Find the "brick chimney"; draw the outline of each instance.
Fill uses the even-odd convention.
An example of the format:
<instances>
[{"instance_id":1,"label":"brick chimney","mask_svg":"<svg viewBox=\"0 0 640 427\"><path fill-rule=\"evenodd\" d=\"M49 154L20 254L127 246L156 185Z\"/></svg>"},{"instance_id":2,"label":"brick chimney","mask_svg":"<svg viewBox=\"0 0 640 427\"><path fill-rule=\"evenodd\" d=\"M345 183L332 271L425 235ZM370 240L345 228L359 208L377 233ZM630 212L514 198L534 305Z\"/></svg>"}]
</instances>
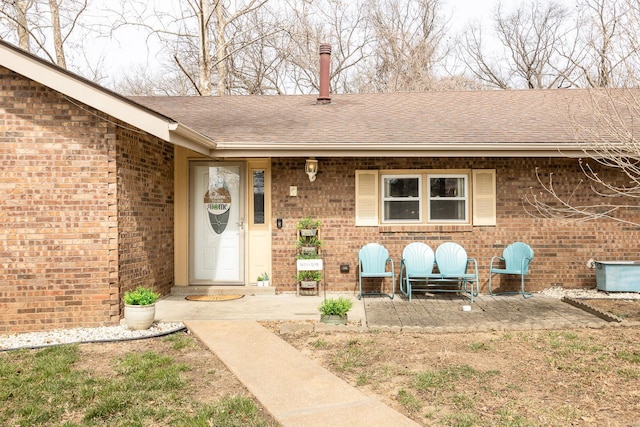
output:
<instances>
[{"instance_id":1,"label":"brick chimney","mask_svg":"<svg viewBox=\"0 0 640 427\"><path fill-rule=\"evenodd\" d=\"M331 48L330 44L322 43L324 44L320 44L319 52L320 56L320 64L319 95L317 99L317 104L327 104L331 103L330 90L329 88L330 84L330 68Z\"/></svg>"}]
</instances>

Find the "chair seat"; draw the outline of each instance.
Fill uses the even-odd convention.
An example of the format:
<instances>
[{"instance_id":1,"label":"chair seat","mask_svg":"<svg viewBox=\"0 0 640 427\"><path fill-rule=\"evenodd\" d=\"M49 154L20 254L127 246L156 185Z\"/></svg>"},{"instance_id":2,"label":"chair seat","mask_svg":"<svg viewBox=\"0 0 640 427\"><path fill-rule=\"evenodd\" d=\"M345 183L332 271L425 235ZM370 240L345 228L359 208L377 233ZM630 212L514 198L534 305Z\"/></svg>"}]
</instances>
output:
<instances>
[{"instance_id":1,"label":"chair seat","mask_svg":"<svg viewBox=\"0 0 640 427\"><path fill-rule=\"evenodd\" d=\"M392 272L386 272L372 273L368 273L362 272L361 275L361 277L370 277L374 278L379 277L391 277L395 274Z\"/></svg>"},{"instance_id":2,"label":"chair seat","mask_svg":"<svg viewBox=\"0 0 640 427\"><path fill-rule=\"evenodd\" d=\"M522 270L520 269L500 269L494 268L489 272L499 274L513 274L518 275L523 274Z\"/></svg>"},{"instance_id":3,"label":"chair seat","mask_svg":"<svg viewBox=\"0 0 640 427\"><path fill-rule=\"evenodd\" d=\"M435 274L429 277L430 278L447 280L468 279L474 279L475 281L476 277L475 274L469 273L464 273L460 274L451 274L447 275L439 274Z\"/></svg>"}]
</instances>

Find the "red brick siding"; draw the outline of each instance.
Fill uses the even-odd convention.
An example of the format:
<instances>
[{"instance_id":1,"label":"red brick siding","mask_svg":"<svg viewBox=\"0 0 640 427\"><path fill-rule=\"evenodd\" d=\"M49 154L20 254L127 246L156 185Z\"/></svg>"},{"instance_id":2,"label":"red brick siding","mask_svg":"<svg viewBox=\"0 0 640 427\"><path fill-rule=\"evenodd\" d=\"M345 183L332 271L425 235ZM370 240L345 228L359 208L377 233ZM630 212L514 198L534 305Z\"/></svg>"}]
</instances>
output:
<instances>
[{"instance_id":1,"label":"red brick siding","mask_svg":"<svg viewBox=\"0 0 640 427\"><path fill-rule=\"evenodd\" d=\"M118 221L119 277L121 296L127 291L138 286L152 287L158 292L164 295L169 293L174 281L174 265L173 224L174 220L173 183L173 145L149 135L118 127L117 161L118 169Z\"/></svg>"},{"instance_id":2,"label":"red brick siding","mask_svg":"<svg viewBox=\"0 0 640 427\"><path fill-rule=\"evenodd\" d=\"M281 291L295 291L295 222L303 216L310 215L322 220L321 237L324 243L327 287L334 290L355 290L357 286L357 251L364 243L375 241L383 244L389 249L398 273L402 250L407 243L414 241L424 241L434 249L443 241L454 241L463 245L470 256L478 260L480 273L481 291L487 292L489 258L500 253L507 244L519 240L529 243L535 251L535 257L527 283L528 290L540 290L552 286L563 286L569 288L595 287L595 272L585 267L588 259L615 259L638 260L640 248L640 229L609 221L572 222L568 223L531 216L524 211L523 198L532 192L539 193L540 187L535 174L535 166L539 166L543 174L553 171L557 190L570 191L582 176L576 159L540 159L536 158L506 159L456 158L450 159L410 158L411 168L420 169L443 168L496 169L497 189L497 227L446 226L426 228L412 227L354 227L355 203L355 169L406 169L407 159L320 159L318 179L310 183L304 171L304 159L274 159L272 168L273 192L273 216L284 220L284 228L273 230L273 283ZM512 289L520 283L514 278L508 279L498 277L498 284L502 282L505 289ZM578 200L597 201L594 197L583 191L578 193ZM350 264L350 274L339 273L339 264ZM288 197L290 185L298 186L298 197Z\"/></svg>"},{"instance_id":3,"label":"red brick siding","mask_svg":"<svg viewBox=\"0 0 640 427\"><path fill-rule=\"evenodd\" d=\"M117 321L119 317L117 282L116 205L115 133L113 126L103 119L75 105L56 92L0 68L0 163L2 170L0 185L0 332L19 332L79 326L94 326Z\"/></svg>"},{"instance_id":4,"label":"red brick siding","mask_svg":"<svg viewBox=\"0 0 640 427\"><path fill-rule=\"evenodd\" d=\"M22 332L120 323L123 291L140 285L151 286L164 295L169 292L173 282L173 146L125 126L116 126L114 119L67 99L58 93L0 67L0 238L0 332Z\"/></svg>"}]
</instances>

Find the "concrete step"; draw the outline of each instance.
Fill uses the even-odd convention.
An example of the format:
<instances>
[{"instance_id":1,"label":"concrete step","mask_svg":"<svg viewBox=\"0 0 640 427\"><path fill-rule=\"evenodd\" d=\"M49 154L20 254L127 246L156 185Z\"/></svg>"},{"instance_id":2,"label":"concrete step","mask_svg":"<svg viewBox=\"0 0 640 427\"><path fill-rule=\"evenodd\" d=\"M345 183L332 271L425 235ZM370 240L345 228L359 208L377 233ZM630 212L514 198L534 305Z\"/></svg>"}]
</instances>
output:
<instances>
[{"instance_id":1,"label":"concrete step","mask_svg":"<svg viewBox=\"0 0 640 427\"><path fill-rule=\"evenodd\" d=\"M261 287L254 285L230 285L226 286L222 285L193 285L189 286L173 286L170 293L174 296L201 295L275 295L276 291L275 287Z\"/></svg>"}]
</instances>

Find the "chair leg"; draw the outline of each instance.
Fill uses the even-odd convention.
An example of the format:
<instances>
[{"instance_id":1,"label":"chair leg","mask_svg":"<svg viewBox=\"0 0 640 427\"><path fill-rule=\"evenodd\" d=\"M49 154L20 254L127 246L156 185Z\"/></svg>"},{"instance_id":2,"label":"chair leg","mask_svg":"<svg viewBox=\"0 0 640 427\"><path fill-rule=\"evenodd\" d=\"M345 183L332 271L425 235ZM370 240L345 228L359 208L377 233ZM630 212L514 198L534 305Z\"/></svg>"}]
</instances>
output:
<instances>
[{"instance_id":1,"label":"chair leg","mask_svg":"<svg viewBox=\"0 0 640 427\"><path fill-rule=\"evenodd\" d=\"M492 291L492 278L493 274L490 273L488 288L489 286L489 293L492 297L494 295Z\"/></svg>"},{"instance_id":2,"label":"chair leg","mask_svg":"<svg viewBox=\"0 0 640 427\"><path fill-rule=\"evenodd\" d=\"M521 274L521 287L523 298L526 299L532 297L534 296L531 293L525 292L524 278L524 274Z\"/></svg>"},{"instance_id":3,"label":"chair leg","mask_svg":"<svg viewBox=\"0 0 640 427\"><path fill-rule=\"evenodd\" d=\"M390 298L393 299L395 295L395 273L392 277L392 292Z\"/></svg>"}]
</instances>

